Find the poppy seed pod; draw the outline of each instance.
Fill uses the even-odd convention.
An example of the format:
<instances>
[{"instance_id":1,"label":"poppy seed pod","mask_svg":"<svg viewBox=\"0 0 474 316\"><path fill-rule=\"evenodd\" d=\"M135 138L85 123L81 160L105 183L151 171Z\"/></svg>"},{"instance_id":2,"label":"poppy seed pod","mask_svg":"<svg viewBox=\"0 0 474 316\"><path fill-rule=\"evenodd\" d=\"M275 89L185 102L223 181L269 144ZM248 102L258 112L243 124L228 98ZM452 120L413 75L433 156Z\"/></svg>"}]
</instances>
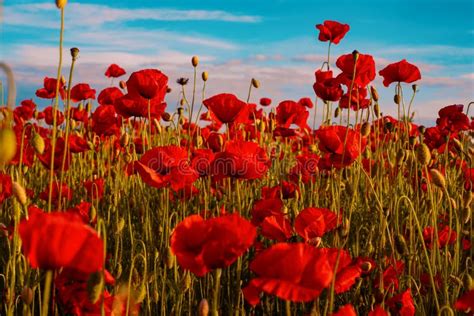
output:
<instances>
[{"instance_id":1,"label":"poppy seed pod","mask_svg":"<svg viewBox=\"0 0 474 316\"><path fill-rule=\"evenodd\" d=\"M365 137L369 136L371 129L370 123L368 122L364 122L361 127L361 134L364 138Z\"/></svg>"},{"instance_id":2,"label":"poppy seed pod","mask_svg":"<svg viewBox=\"0 0 474 316\"><path fill-rule=\"evenodd\" d=\"M144 282L143 281L135 291L135 303L140 303L145 299L147 292L146 287L146 283Z\"/></svg>"},{"instance_id":3,"label":"poppy seed pod","mask_svg":"<svg viewBox=\"0 0 474 316\"><path fill-rule=\"evenodd\" d=\"M357 61L359 58L360 53L356 50L355 49L352 53L353 58L354 62L358 62Z\"/></svg>"},{"instance_id":4,"label":"poppy seed pod","mask_svg":"<svg viewBox=\"0 0 474 316\"><path fill-rule=\"evenodd\" d=\"M208 79L208 73L209 72L205 71L203 73L202 71L202 76L201 76L203 81L206 82Z\"/></svg>"},{"instance_id":5,"label":"poppy seed pod","mask_svg":"<svg viewBox=\"0 0 474 316\"><path fill-rule=\"evenodd\" d=\"M192 62L192 66L195 67L197 67L199 63L199 59L198 56L193 56L191 62Z\"/></svg>"},{"instance_id":6,"label":"poppy seed pod","mask_svg":"<svg viewBox=\"0 0 474 316\"><path fill-rule=\"evenodd\" d=\"M58 9L63 9L67 4L67 0L56 0L55 2Z\"/></svg>"},{"instance_id":7,"label":"poppy seed pod","mask_svg":"<svg viewBox=\"0 0 474 316\"><path fill-rule=\"evenodd\" d=\"M253 78L252 77L251 83L253 87L258 89L260 87L260 83L257 79Z\"/></svg>"},{"instance_id":8,"label":"poppy seed pod","mask_svg":"<svg viewBox=\"0 0 474 316\"><path fill-rule=\"evenodd\" d=\"M394 94L394 103L398 105L400 104L401 100L400 101L400 97L397 93L395 96Z\"/></svg>"},{"instance_id":9,"label":"poppy seed pod","mask_svg":"<svg viewBox=\"0 0 474 316\"><path fill-rule=\"evenodd\" d=\"M395 238L395 243L396 249L399 253L401 255L405 255L409 253L408 248L405 239L402 234L396 234L394 240Z\"/></svg>"},{"instance_id":10,"label":"poppy seed pod","mask_svg":"<svg viewBox=\"0 0 474 316\"><path fill-rule=\"evenodd\" d=\"M73 60L76 60L77 56L78 57L80 50L76 47L74 47L70 49L71 56Z\"/></svg>"},{"instance_id":11,"label":"poppy seed pod","mask_svg":"<svg viewBox=\"0 0 474 316\"><path fill-rule=\"evenodd\" d=\"M381 113L380 112L380 107L378 103L376 103L373 108L374 109L374 113L377 118L379 118Z\"/></svg>"},{"instance_id":12,"label":"poppy seed pod","mask_svg":"<svg viewBox=\"0 0 474 316\"><path fill-rule=\"evenodd\" d=\"M413 84L412 87L413 92L416 93L417 91L417 84Z\"/></svg>"},{"instance_id":13,"label":"poppy seed pod","mask_svg":"<svg viewBox=\"0 0 474 316\"><path fill-rule=\"evenodd\" d=\"M338 106L335 110L334 115L335 118L338 118L341 112L341 110Z\"/></svg>"},{"instance_id":14,"label":"poppy seed pod","mask_svg":"<svg viewBox=\"0 0 474 316\"><path fill-rule=\"evenodd\" d=\"M439 170L435 169L431 169L430 171L430 175L432 179L434 184L439 187L443 189L447 188L446 187L446 183L445 178Z\"/></svg>"},{"instance_id":15,"label":"poppy seed pod","mask_svg":"<svg viewBox=\"0 0 474 316\"><path fill-rule=\"evenodd\" d=\"M416 151L416 156L419 163L423 166L424 166L428 165L431 160L431 153L429 147L425 144L423 143L419 145Z\"/></svg>"},{"instance_id":16,"label":"poppy seed pod","mask_svg":"<svg viewBox=\"0 0 474 316\"><path fill-rule=\"evenodd\" d=\"M163 120L163 121L168 122L170 122L172 118L170 114L168 112L164 112L161 116Z\"/></svg>"},{"instance_id":17,"label":"poppy seed pod","mask_svg":"<svg viewBox=\"0 0 474 316\"><path fill-rule=\"evenodd\" d=\"M126 89L127 85L126 87L126 82L122 80L119 82L119 87L122 89Z\"/></svg>"}]
</instances>

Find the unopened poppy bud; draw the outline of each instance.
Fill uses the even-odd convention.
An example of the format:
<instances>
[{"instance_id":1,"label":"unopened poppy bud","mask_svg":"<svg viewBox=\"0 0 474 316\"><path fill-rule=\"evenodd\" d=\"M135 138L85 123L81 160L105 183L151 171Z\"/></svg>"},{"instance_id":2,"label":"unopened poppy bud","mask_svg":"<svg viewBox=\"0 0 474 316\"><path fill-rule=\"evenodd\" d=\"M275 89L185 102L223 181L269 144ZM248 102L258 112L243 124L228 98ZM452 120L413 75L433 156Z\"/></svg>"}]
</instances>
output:
<instances>
[{"instance_id":1,"label":"unopened poppy bud","mask_svg":"<svg viewBox=\"0 0 474 316\"><path fill-rule=\"evenodd\" d=\"M342 237L347 237L349 235L350 229L350 223L348 219L344 219L339 231L340 231L341 238Z\"/></svg>"},{"instance_id":2,"label":"unopened poppy bud","mask_svg":"<svg viewBox=\"0 0 474 316\"><path fill-rule=\"evenodd\" d=\"M203 137L198 135L196 138L196 143L197 147L201 147L203 144Z\"/></svg>"},{"instance_id":3,"label":"unopened poppy bud","mask_svg":"<svg viewBox=\"0 0 474 316\"><path fill-rule=\"evenodd\" d=\"M430 171L430 175L432 179L434 184L439 187L443 189L447 188L446 187L446 183L445 178L439 170L435 169L431 169Z\"/></svg>"},{"instance_id":4,"label":"unopened poppy bud","mask_svg":"<svg viewBox=\"0 0 474 316\"><path fill-rule=\"evenodd\" d=\"M158 120L155 117L153 120L153 124L157 133L161 133L162 129L160 124Z\"/></svg>"},{"instance_id":5,"label":"unopened poppy bud","mask_svg":"<svg viewBox=\"0 0 474 316\"><path fill-rule=\"evenodd\" d=\"M222 135L218 135L218 141L220 148L222 148L224 144L224 139Z\"/></svg>"},{"instance_id":6,"label":"unopened poppy bud","mask_svg":"<svg viewBox=\"0 0 474 316\"><path fill-rule=\"evenodd\" d=\"M378 103L376 103L373 108L374 109L374 113L377 118L381 117L380 116L380 107Z\"/></svg>"},{"instance_id":7,"label":"unopened poppy bud","mask_svg":"<svg viewBox=\"0 0 474 316\"><path fill-rule=\"evenodd\" d=\"M7 164L14 158L16 153L17 147L17 141L15 132L9 128L2 128L0 131L0 166Z\"/></svg>"},{"instance_id":8,"label":"unopened poppy bud","mask_svg":"<svg viewBox=\"0 0 474 316\"><path fill-rule=\"evenodd\" d=\"M171 114L167 112L164 112L161 116L161 118L164 120L162 121L169 122L171 121Z\"/></svg>"},{"instance_id":9,"label":"unopened poppy bud","mask_svg":"<svg viewBox=\"0 0 474 316\"><path fill-rule=\"evenodd\" d=\"M135 303L141 303L145 298L147 293L146 284L145 282L142 282L136 290L135 293Z\"/></svg>"},{"instance_id":10,"label":"unopened poppy bud","mask_svg":"<svg viewBox=\"0 0 474 316\"><path fill-rule=\"evenodd\" d=\"M103 275L101 271L93 273L91 273L88 279L87 284L87 291L90 302L93 304L97 303L101 296L103 292L104 288L104 279Z\"/></svg>"},{"instance_id":11,"label":"unopened poppy bud","mask_svg":"<svg viewBox=\"0 0 474 316\"><path fill-rule=\"evenodd\" d=\"M13 182L12 185L12 192L20 204L25 205L26 205L27 201L27 195L25 189L17 182Z\"/></svg>"},{"instance_id":12,"label":"unopened poppy bud","mask_svg":"<svg viewBox=\"0 0 474 316\"><path fill-rule=\"evenodd\" d=\"M334 113L334 117L337 118L338 118L341 112L341 109L338 107L337 106Z\"/></svg>"},{"instance_id":13,"label":"unopened poppy bud","mask_svg":"<svg viewBox=\"0 0 474 316\"><path fill-rule=\"evenodd\" d=\"M203 73L202 71L202 76L201 76L203 81L206 82L208 79L208 73L209 72L205 71Z\"/></svg>"},{"instance_id":14,"label":"unopened poppy bud","mask_svg":"<svg viewBox=\"0 0 474 316\"><path fill-rule=\"evenodd\" d=\"M252 77L251 83L253 87L258 89L260 87L260 83L257 79L253 78Z\"/></svg>"},{"instance_id":15,"label":"unopened poppy bud","mask_svg":"<svg viewBox=\"0 0 474 316\"><path fill-rule=\"evenodd\" d=\"M419 163L423 166L424 166L428 165L431 160L431 152L429 148L426 144L423 143L419 145L416 152L416 156Z\"/></svg>"},{"instance_id":16,"label":"unopened poppy bud","mask_svg":"<svg viewBox=\"0 0 474 316\"><path fill-rule=\"evenodd\" d=\"M364 138L365 137L369 136L371 129L370 123L368 122L364 122L361 127L361 134Z\"/></svg>"},{"instance_id":17,"label":"unopened poppy bud","mask_svg":"<svg viewBox=\"0 0 474 316\"><path fill-rule=\"evenodd\" d=\"M199 59L198 56L193 56L191 62L192 62L192 66L195 67L197 67L199 63Z\"/></svg>"},{"instance_id":18,"label":"unopened poppy bud","mask_svg":"<svg viewBox=\"0 0 474 316\"><path fill-rule=\"evenodd\" d=\"M78 56L80 51L77 47L74 47L70 49L71 56L73 60L76 60Z\"/></svg>"},{"instance_id":19,"label":"unopened poppy bud","mask_svg":"<svg viewBox=\"0 0 474 316\"><path fill-rule=\"evenodd\" d=\"M378 92L374 86L370 86L371 96L372 94L372 99L377 102L379 100L379 96Z\"/></svg>"},{"instance_id":20,"label":"unopened poppy bud","mask_svg":"<svg viewBox=\"0 0 474 316\"><path fill-rule=\"evenodd\" d=\"M152 295L153 300L155 303L159 301L160 295L159 297L159 293L157 289L154 289Z\"/></svg>"},{"instance_id":21,"label":"unopened poppy bud","mask_svg":"<svg viewBox=\"0 0 474 316\"><path fill-rule=\"evenodd\" d=\"M184 278L183 283L184 290L187 290L191 288L191 285L192 281L190 273L186 273Z\"/></svg>"},{"instance_id":22,"label":"unopened poppy bud","mask_svg":"<svg viewBox=\"0 0 474 316\"><path fill-rule=\"evenodd\" d=\"M357 62L358 59L360 54L359 53L357 50L354 50L352 53L353 58L354 62Z\"/></svg>"},{"instance_id":23,"label":"unopened poppy bud","mask_svg":"<svg viewBox=\"0 0 474 316\"><path fill-rule=\"evenodd\" d=\"M470 290L474 289L474 283L470 274L468 273L466 273L464 277L463 284L466 291L470 291Z\"/></svg>"},{"instance_id":24,"label":"unopened poppy bud","mask_svg":"<svg viewBox=\"0 0 474 316\"><path fill-rule=\"evenodd\" d=\"M399 95L397 94L395 95L394 96L394 102L395 104L399 105L401 100Z\"/></svg>"},{"instance_id":25,"label":"unopened poppy bud","mask_svg":"<svg viewBox=\"0 0 474 316\"><path fill-rule=\"evenodd\" d=\"M394 240L395 238L395 243L396 249L399 253L400 255L404 255L408 254L408 248L405 239L402 234L396 234Z\"/></svg>"},{"instance_id":26,"label":"unopened poppy bud","mask_svg":"<svg viewBox=\"0 0 474 316\"><path fill-rule=\"evenodd\" d=\"M124 161L127 163L131 163L133 159L132 155L130 153L126 153L124 156Z\"/></svg>"},{"instance_id":27,"label":"unopened poppy bud","mask_svg":"<svg viewBox=\"0 0 474 316\"><path fill-rule=\"evenodd\" d=\"M45 142L43 138L37 133L35 132L30 142L35 151L38 155L42 155L44 153L45 147Z\"/></svg>"},{"instance_id":28,"label":"unopened poppy bud","mask_svg":"<svg viewBox=\"0 0 474 316\"><path fill-rule=\"evenodd\" d=\"M129 143L130 138L128 133L123 133L120 138L120 143L122 147L126 147Z\"/></svg>"},{"instance_id":29,"label":"unopened poppy bud","mask_svg":"<svg viewBox=\"0 0 474 316\"><path fill-rule=\"evenodd\" d=\"M462 152L464 150L464 146L463 145L457 138L453 138L452 140L454 144L454 146L458 151Z\"/></svg>"},{"instance_id":30,"label":"unopened poppy bud","mask_svg":"<svg viewBox=\"0 0 474 316\"><path fill-rule=\"evenodd\" d=\"M124 88L125 90L127 86L125 81L121 80L119 83L119 87L124 90Z\"/></svg>"},{"instance_id":31,"label":"unopened poppy bud","mask_svg":"<svg viewBox=\"0 0 474 316\"><path fill-rule=\"evenodd\" d=\"M26 305L30 305L33 302L34 296L33 290L29 287L27 287L25 286L22 291L20 296L22 300Z\"/></svg>"},{"instance_id":32,"label":"unopened poppy bud","mask_svg":"<svg viewBox=\"0 0 474 316\"><path fill-rule=\"evenodd\" d=\"M168 269L171 269L173 267L175 259L175 257L172 252L170 248L168 248L167 251L165 261L166 259L165 264Z\"/></svg>"},{"instance_id":33,"label":"unopened poppy bud","mask_svg":"<svg viewBox=\"0 0 474 316\"><path fill-rule=\"evenodd\" d=\"M67 2L67 0L56 0L55 2L58 9L62 9L66 6Z\"/></svg>"},{"instance_id":34,"label":"unopened poppy bud","mask_svg":"<svg viewBox=\"0 0 474 316\"><path fill-rule=\"evenodd\" d=\"M313 153L316 153L318 150L318 146L314 144L312 144L309 146L309 150Z\"/></svg>"},{"instance_id":35,"label":"unopened poppy bud","mask_svg":"<svg viewBox=\"0 0 474 316\"><path fill-rule=\"evenodd\" d=\"M209 312L209 304L207 300L208 299L202 299L199 304L198 309L198 316L208 316Z\"/></svg>"},{"instance_id":36,"label":"unopened poppy bud","mask_svg":"<svg viewBox=\"0 0 474 316\"><path fill-rule=\"evenodd\" d=\"M178 116L182 116L184 112L184 108L183 107L179 107L178 106L177 111Z\"/></svg>"},{"instance_id":37,"label":"unopened poppy bud","mask_svg":"<svg viewBox=\"0 0 474 316\"><path fill-rule=\"evenodd\" d=\"M116 229L116 233L119 234L120 234L123 229L125 225L125 219L122 217L121 216L118 220Z\"/></svg>"}]
</instances>

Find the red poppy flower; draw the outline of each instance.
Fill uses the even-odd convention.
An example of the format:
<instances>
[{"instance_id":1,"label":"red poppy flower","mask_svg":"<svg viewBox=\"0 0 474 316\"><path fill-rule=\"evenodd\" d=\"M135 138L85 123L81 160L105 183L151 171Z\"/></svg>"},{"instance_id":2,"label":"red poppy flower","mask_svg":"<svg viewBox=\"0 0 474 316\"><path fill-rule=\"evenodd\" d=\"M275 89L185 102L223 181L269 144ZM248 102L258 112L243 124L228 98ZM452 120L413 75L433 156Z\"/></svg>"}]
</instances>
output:
<instances>
[{"instance_id":1,"label":"red poppy flower","mask_svg":"<svg viewBox=\"0 0 474 316\"><path fill-rule=\"evenodd\" d=\"M387 312L379 305L378 304L375 308L368 313L368 316L389 316L388 312Z\"/></svg>"},{"instance_id":2,"label":"red poppy flower","mask_svg":"<svg viewBox=\"0 0 474 316\"><path fill-rule=\"evenodd\" d=\"M57 203L59 199L60 194L61 195L61 199L71 200L73 195L72 191L67 184L63 183L54 182L52 186L52 199L53 203ZM48 183L42 193L40 193L39 198L47 202L49 198L50 186Z\"/></svg>"},{"instance_id":3,"label":"red poppy flower","mask_svg":"<svg viewBox=\"0 0 474 316\"><path fill-rule=\"evenodd\" d=\"M310 207L302 210L298 215L295 220L295 229L297 233L307 241L311 241L315 238L324 236L324 234L336 228L341 221L341 217L336 213L324 208L318 208Z\"/></svg>"},{"instance_id":4,"label":"red poppy flower","mask_svg":"<svg viewBox=\"0 0 474 316\"><path fill-rule=\"evenodd\" d=\"M5 199L9 198L12 194L12 182L11 177L7 174L0 173L0 205L2 204Z\"/></svg>"},{"instance_id":5,"label":"red poppy flower","mask_svg":"<svg viewBox=\"0 0 474 316\"><path fill-rule=\"evenodd\" d=\"M445 134L450 134L464 130L470 129L470 123L469 119L467 115L463 113L463 105L452 105L442 108L438 113L439 117L436 121L437 127Z\"/></svg>"},{"instance_id":6,"label":"red poppy flower","mask_svg":"<svg viewBox=\"0 0 474 316\"><path fill-rule=\"evenodd\" d=\"M386 302L387 305L394 314L402 316L411 316L415 315L415 308L410 287L406 291L393 297Z\"/></svg>"},{"instance_id":7,"label":"red poppy flower","mask_svg":"<svg viewBox=\"0 0 474 316\"><path fill-rule=\"evenodd\" d=\"M101 136L106 136L117 135L120 133L121 119L117 117L115 109L113 105L100 105L95 111L92 116L92 130L97 134Z\"/></svg>"},{"instance_id":8,"label":"red poppy flower","mask_svg":"<svg viewBox=\"0 0 474 316\"><path fill-rule=\"evenodd\" d=\"M89 224L90 222L94 222L95 218L90 219L90 211L92 204L84 201L72 207L65 210L65 212L73 213L74 214L80 216L84 224Z\"/></svg>"},{"instance_id":9,"label":"red poppy flower","mask_svg":"<svg viewBox=\"0 0 474 316\"><path fill-rule=\"evenodd\" d=\"M54 99L56 96L57 83L57 79L45 77L44 80L44 88L39 89L36 91L36 95L40 98L47 99ZM61 98L64 99L66 96L65 85L65 81L61 78L59 86L59 93Z\"/></svg>"},{"instance_id":10,"label":"red poppy flower","mask_svg":"<svg viewBox=\"0 0 474 316\"><path fill-rule=\"evenodd\" d=\"M318 97L325 101L337 101L342 97L343 91L340 82L335 78L333 78L333 71L327 71L317 70L315 74L316 80L313 86L314 91Z\"/></svg>"},{"instance_id":11,"label":"red poppy flower","mask_svg":"<svg viewBox=\"0 0 474 316\"><path fill-rule=\"evenodd\" d=\"M183 269L188 270L198 276L202 276L214 269L220 268L224 268L230 265L248 249L252 245L256 235L256 230L252 224L236 214L233 214L205 220L199 215L193 215L186 218L179 224L176 227L171 237L171 248L176 257L179 264Z\"/></svg>"},{"instance_id":12,"label":"red poppy flower","mask_svg":"<svg viewBox=\"0 0 474 316\"><path fill-rule=\"evenodd\" d=\"M293 234L293 230L290 221L286 217L281 214L281 215L266 216L261 225L261 233L264 237L281 242L288 240Z\"/></svg>"},{"instance_id":13,"label":"red poppy flower","mask_svg":"<svg viewBox=\"0 0 474 316\"><path fill-rule=\"evenodd\" d=\"M265 199L262 199L255 202L252 209L251 213L252 217L252 224L256 226L260 226L263 222L266 217L271 216L276 216L283 215L282 211L283 207L283 202L278 198L269 198Z\"/></svg>"},{"instance_id":14,"label":"red poppy flower","mask_svg":"<svg viewBox=\"0 0 474 316\"><path fill-rule=\"evenodd\" d=\"M297 156L296 159L297 163L290 171L290 177L292 181L297 182L300 180L304 183L307 183L313 179L316 175L318 171L318 166L320 158L318 155L311 153L304 153Z\"/></svg>"},{"instance_id":15,"label":"red poppy flower","mask_svg":"<svg viewBox=\"0 0 474 316\"><path fill-rule=\"evenodd\" d=\"M333 316L357 316L357 314L352 304L347 304L339 308L337 312L330 314Z\"/></svg>"},{"instance_id":16,"label":"red poppy flower","mask_svg":"<svg viewBox=\"0 0 474 316\"><path fill-rule=\"evenodd\" d=\"M25 121L32 119L36 108L36 104L31 100L23 100L20 106L16 107L13 112L14 117L15 121L17 124L21 124Z\"/></svg>"},{"instance_id":17,"label":"red poppy flower","mask_svg":"<svg viewBox=\"0 0 474 316\"><path fill-rule=\"evenodd\" d=\"M140 96L135 96L128 94L117 99L114 104L117 113L125 118L134 117L142 117L147 118L150 116L152 118L160 119L166 108L166 103L159 97L150 100L149 108L148 105L148 100L143 98Z\"/></svg>"},{"instance_id":18,"label":"red poppy flower","mask_svg":"<svg viewBox=\"0 0 474 316\"><path fill-rule=\"evenodd\" d=\"M88 111L80 106L77 107L71 107L70 109L69 116L76 121L79 122L87 123L88 119Z\"/></svg>"},{"instance_id":19,"label":"red poppy flower","mask_svg":"<svg viewBox=\"0 0 474 316\"><path fill-rule=\"evenodd\" d=\"M109 78L117 78L127 73L126 72L126 71L118 65L116 64L111 64L107 69L104 75Z\"/></svg>"},{"instance_id":20,"label":"red poppy flower","mask_svg":"<svg viewBox=\"0 0 474 316\"><path fill-rule=\"evenodd\" d=\"M269 98L263 97L265 98L261 98L259 103L260 103L261 106L269 106L271 104L272 100Z\"/></svg>"},{"instance_id":21,"label":"red poppy flower","mask_svg":"<svg viewBox=\"0 0 474 316\"><path fill-rule=\"evenodd\" d=\"M399 279L402 274L404 270L405 265L403 261L399 260L389 260L389 265L384 271L382 275L383 281L383 288L392 292L398 290L399 284ZM375 287L379 287L380 281L378 276L374 283Z\"/></svg>"},{"instance_id":22,"label":"red poppy flower","mask_svg":"<svg viewBox=\"0 0 474 316\"><path fill-rule=\"evenodd\" d=\"M323 42L328 41L334 44L338 44L348 31L349 31L350 27L348 24L342 24L336 21L325 20L322 25L317 23L316 28L320 31L318 39Z\"/></svg>"},{"instance_id":23,"label":"red poppy flower","mask_svg":"<svg viewBox=\"0 0 474 316\"><path fill-rule=\"evenodd\" d=\"M225 151L217 153L211 165L212 174L215 178L217 180L227 177L242 179L257 179L262 177L268 170L268 163L269 161L265 150L256 143L252 142L238 140L234 140L226 143Z\"/></svg>"},{"instance_id":24,"label":"red poppy flower","mask_svg":"<svg viewBox=\"0 0 474 316\"><path fill-rule=\"evenodd\" d=\"M43 155L36 155L40 161L46 168L51 169L51 155L54 155L54 170L57 171L59 170L66 171L69 169L69 165L72 159L70 150L67 152L64 166L64 170L63 167L64 152L66 149L65 142L64 138L60 137L56 140L56 142L54 154L52 153L52 149L51 140L48 138L45 139L45 149Z\"/></svg>"},{"instance_id":25,"label":"red poppy flower","mask_svg":"<svg viewBox=\"0 0 474 316\"><path fill-rule=\"evenodd\" d=\"M263 291L269 294L275 295L281 299L296 302L304 302L311 301L317 298L325 288L329 286L333 277L333 268L329 262L327 254L325 250L321 248L316 248L307 244L301 243L278 243L259 253L251 263L250 268L256 275L243 290L246 301L252 305L258 304L259 300L259 293Z\"/></svg>"},{"instance_id":26,"label":"red poppy flower","mask_svg":"<svg viewBox=\"0 0 474 316\"><path fill-rule=\"evenodd\" d=\"M375 79L375 63L373 58L371 55L359 54L356 62L355 73L354 70L354 58L353 54L347 54L339 57L336 62L337 67L342 70L342 73L337 76L337 79L342 83L350 88L352 80L354 76L354 84L359 86L366 87L369 83Z\"/></svg>"},{"instance_id":27,"label":"red poppy flower","mask_svg":"<svg viewBox=\"0 0 474 316\"><path fill-rule=\"evenodd\" d=\"M312 101L309 97L303 97L305 98L301 98L298 102L300 104L310 109L314 107L314 105Z\"/></svg>"},{"instance_id":28,"label":"red poppy flower","mask_svg":"<svg viewBox=\"0 0 474 316\"><path fill-rule=\"evenodd\" d=\"M123 92L118 88L114 87L109 87L101 91L97 99L99 104L102 105L115 105L116 100L123 96Z\"/></svg>"},{"instance_id":29,"label":"red poppy flower","mask_svg":"<svg viewBox=\"0 0 474 316\"><path fill-rule=\"evenodd\" d=\"M78 135L69 135L69 148L72 153L82 153L87 151L90 150L89 144L86 139Z\"/></svg>"},{"instance_id":30,"label":"red poppy flower","mask_svg":"<svg viewBox=\"0 0 474 316\"><path fill-rule=\"evenodd\" d=\"M388 87L391 83L396 82L400 82L411 83L420 79L421 79L421 75L418 67L414 65L409 63L404 59L398 62L390 64L380 71L379 74L384 78L383 82L384 86Z\"/></svg>"},{"instance_id":31,"label":"red poppy flower","mask_svg":"<svg viewBox=\"0 0 474 316\"><path fill-rule=\"evenodd\" d=\"M307 122L308 116L309 118L309 113L306 109L306 107L299 103L290 100L286 100L281 102L276 109L276 119L278 123L281 127L288 128L293 124L298 126L302 129L309 128Z\"/></svg>"},{"instance_id":32,"label":"red poppy flower","mask_svg":"<svg viewBox=\"0 0 474 316\"><path fill-rule=\"evenodd\" d=\"M103 242L94 230L83 223L80 217L73 214L61 212L44 213L40 211L29 210L29 220L22 220L19 226L19 232L22 242L22 250L33 268L39 268L47 270L53 270L63 268L74 270L84 273L90 273L102 270L104 258Z\"/></svg>"},{"instance_id":33,"label":"red poppy flower","mask_svg":"<svg viewBox=\"0 0 474 316\"><path fill-rule=\"evenodd\" d=\"M438 228L438 239L437 237L438 248L442 248L449 244L450 245L454 244L457 238L457 234L455 230L450 229L448 225L441 225ZM423 238L428 247L428 248L432 249L434 245L434 234L435 232L433 227L429 226L423 230Z\"/></svg>"},{"instance_id":34,"label":"red poppy flower","mask_svg":"<svg viewBox=\"0 0 474 316\"><path fill-rule=\"evenodd\" d=\"M211 169L211 164L215 156L211 149L195 149L192 153L192 157L191 164L198 174L202 177L209 175L210 175Z\"/></svg>"},{"instance_id":35,"label":"red poppy flower","mask_svg":"<svg viewBox=\"0 0 474 316\"><path fill-rule=\"evenodd\" d=\"M246 103L238 99L235 95L231 94L223 93L214 96L203 101L203 103L221 123L231 123L237 118L239 114L245 107Z\"/></svg>"},{"instance_id":36,"label":"red poppy flower","mask_svg":"<svg viewBox=\"0 0 474 316\"><path fill-rule=\"evenodd\" d=\"M127 91L130 96L135 97L139 96L147 100L158 100L161 102L163 101L166 94L167 89L168 77L160 71L156 69L145 69L133 73L127 81Z\"/></svg>"},{"instance_id":37,"label":"red poppy flower","mask_svg":"<svg viewBox=\"0 0 474 316\"><path fill-rule=\"evenodd\" d=\"M95 96L96 90L90 88L89 84L83 83L79 83L81 84L76 84L71 90L70 94L71 100L72 102L76 102L83 101L89 99L94 99L95 101Z\"/></svg>"},{"instance_id":38,"label":"red poppy flower","mask_svg":"<svg viewBox=\"0 0 474 316\"><path fill-rule=\"evenodd\" d=\"M61 125L64 121L64 116L62 112L58 110L57 110L54 112L53 111L53 107L51 106L47 106L43 111L44 117L46 124L51 125L53 125L54 121L53 113L57 113L56 114L56 122L57 126Z\"/></svg>"},{"instance_id":39,"label":"red poppy flower","mask_svg":"<svg viewBox=\"0 0 474 316\"><path fill-rule=\"evenodd\" d=\"M456 310L466 312L466 313L474 311L474 289L470 289L472 290L469 290L457 299L454 306Z\"/></svg>"}]
</instances>

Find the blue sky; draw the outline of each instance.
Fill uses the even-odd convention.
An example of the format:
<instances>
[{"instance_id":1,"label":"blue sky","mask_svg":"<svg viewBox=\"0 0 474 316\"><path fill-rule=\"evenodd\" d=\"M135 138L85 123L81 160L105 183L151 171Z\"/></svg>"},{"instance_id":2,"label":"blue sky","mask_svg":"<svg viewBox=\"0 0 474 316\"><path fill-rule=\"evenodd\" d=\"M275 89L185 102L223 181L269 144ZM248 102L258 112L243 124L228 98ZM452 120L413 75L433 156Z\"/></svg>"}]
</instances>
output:
<instances>
[{"instance_id":1,"label":"blue sky","mask_svg":"<svg viewBox=\"0 0 474 316\"><path fill-rule=\"evenodd\" d=\"M355 49L375 56L378 71L387 64L404 58L420 67L422 74L419 93L414 106L420 121L430 121L442 106L454 103L469 103L474 97L474 1L299 1L295 0L265 1L184 1L152 0L128 1L70 0L66 10L65 50L77 45L81 51L74 82L87 82L99 90L111 84L102 74L111 62L121 64L129 73L142 68L156 67L168 74L173 85L176 78L192 76L189 59L195 54L201 57L200 71L210 71L208 95L221 92L232 92L245 99L249 81L253 76L261 81L263 87L255 92L254 100L265 95L277 101L315 95L312 89L315 68L319 68L327 50L327 43L318 42L315 25L329 19L349 24L351 29L341 43L332 49L332 60ZM13 66L17 75L19 90L19 99L34 98L34 91L41 86L43 76L54 76L57 59L59 13L52 1L4 0L0 45L0 59L5 60ZM384 99L382 111L393 114L392 97L393 89L383 88L379 77L375 83ZM67 74L70 63L69 54L65 54L66 58L63 72ZM169 96L170 107L174 106L177 96L177 92Z\"/></svg>"}]
</instances>

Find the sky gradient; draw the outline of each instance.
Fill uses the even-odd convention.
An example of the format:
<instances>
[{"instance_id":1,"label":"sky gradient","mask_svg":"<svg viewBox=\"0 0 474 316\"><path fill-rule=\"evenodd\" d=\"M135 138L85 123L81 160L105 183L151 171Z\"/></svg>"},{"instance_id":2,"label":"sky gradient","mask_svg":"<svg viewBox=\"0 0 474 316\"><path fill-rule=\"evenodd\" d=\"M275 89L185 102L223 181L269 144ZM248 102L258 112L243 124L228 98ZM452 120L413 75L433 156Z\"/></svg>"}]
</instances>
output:
<instances>
[{"instance_id":1,"label":"sky gradient","mask_svg":"<svg viewBox=\"0 0 474 316\"><path fill-rule=\"evenodd\" d=\"M253 94L253 102L266 95L277 101L308 96L313 97L314 72L326 57L328 44L317 41L318 32L314 25L327 20L336 20L350 25L351 29L339 45L332 47L331 62L335 62L337 56L357 50L374 56L378 71L390 63L405 59L419 66L423 79L418 82L420 90L413 107L419 122L431 122L441 107L455 103L467 104L474 99L474 1L297 1L293 0L261 1L156 1L147 0L129 1L70 0L65 12L65 56L63 72L66 76L70 64L69 47L79 47L80 55L74 77L74 83L86 82L99 91L111 83L103 74L109 63L117 63L126 69L128 74L141 68L158 68L168 75L174 91L168 98L169 107L173 108L178 97L176 77L192 77L191 56L198 55L200 59L199 71L209 71L207 95L223 92L234 93L245 100L250 79L254 77L260 80L262 87ZM35 97L34 92L41 87L43 77L55 77L58 57L59 12L54 5L54 1L4 0L1 20L0 58L13 66L16 76L19 94L16 101L32 97L40 106L48 103ZM381 93L383 113L396 114L393 102L393 87L384 88L378 75L375 84Z\"/></svg>"}]
</instances>

